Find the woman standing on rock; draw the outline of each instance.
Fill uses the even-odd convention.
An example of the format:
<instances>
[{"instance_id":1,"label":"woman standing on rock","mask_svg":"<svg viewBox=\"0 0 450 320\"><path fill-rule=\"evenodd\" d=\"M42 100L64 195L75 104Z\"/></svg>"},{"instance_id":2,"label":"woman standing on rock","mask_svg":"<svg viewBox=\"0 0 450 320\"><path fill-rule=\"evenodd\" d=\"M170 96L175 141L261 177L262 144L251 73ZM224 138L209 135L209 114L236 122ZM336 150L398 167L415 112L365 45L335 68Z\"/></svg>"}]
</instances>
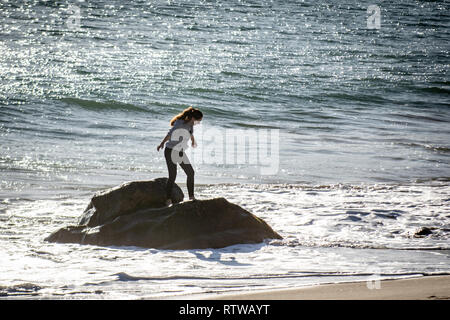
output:
<instances>
[{"instance_id":1,"label":"woman standing on rock","mask_svg":"<svg viewBox=\"0 0 450 320\"><path fill-rule=\"evenodd\" d=\"M157 148L158 151L165 146L164 153L168 169L169 176L166 188L167 205L172 205L172 190L177 174L177 163L179 163L187 176L187 187L190 200L195 200L194 193L194 171L187 156L184 151L187 147L188 140L191 139L192 143L192 147L196 148L196 143L193 134L193 126L197 124L202 120L203 116L201 111L193 107L189 107L182 112L171 119L170 124L172 126L165 137Z\"/></svg>"}]
</instances>

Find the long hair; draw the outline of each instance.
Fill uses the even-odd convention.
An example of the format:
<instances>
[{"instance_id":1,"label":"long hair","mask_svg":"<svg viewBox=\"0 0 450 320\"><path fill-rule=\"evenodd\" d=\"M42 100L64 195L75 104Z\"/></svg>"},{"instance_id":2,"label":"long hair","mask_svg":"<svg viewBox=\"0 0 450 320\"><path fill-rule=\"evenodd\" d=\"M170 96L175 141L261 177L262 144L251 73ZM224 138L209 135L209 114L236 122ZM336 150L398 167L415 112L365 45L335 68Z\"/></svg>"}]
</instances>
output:
<instances>
[{"instance_id":1,"label":"long hair","mask_svg":"<svg viewBox=\"0 0 450 320\"><path fill-rule=\"evenodd\" d=\"M176 120L181 119L185 121L186 122L190 121L193 118L197 120L201 120L203 117L203 116L202 112L198 109L194 108L192 106L184 110L180 113L171 119L170 124L172 126L173 126Z\"/></svg>"}]
</instances>

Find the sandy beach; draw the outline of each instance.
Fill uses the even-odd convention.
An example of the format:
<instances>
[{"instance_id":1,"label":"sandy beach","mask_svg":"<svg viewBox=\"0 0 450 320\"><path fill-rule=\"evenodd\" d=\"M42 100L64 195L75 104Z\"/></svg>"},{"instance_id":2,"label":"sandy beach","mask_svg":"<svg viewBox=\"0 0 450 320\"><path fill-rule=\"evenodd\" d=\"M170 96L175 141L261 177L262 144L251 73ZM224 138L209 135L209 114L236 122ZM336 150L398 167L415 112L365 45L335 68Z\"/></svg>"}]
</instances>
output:
<instances>
[{"instance_id":1,"label":"sandy beach","mask_svg":"<svg viewBox=\"0 0 450 320\"><path fill-rule=\"evenodd\" d=\"M334 284L329 284L300 288L279 290L257 291L228 295L222 295L212 298L207 298L214 300L425 300L430 299L445 300L450 299L450 276L427 276L419 278L415 278L394 280L382 280L378 283L374 282L357 282Z\"/></svg>"}]
</instances>

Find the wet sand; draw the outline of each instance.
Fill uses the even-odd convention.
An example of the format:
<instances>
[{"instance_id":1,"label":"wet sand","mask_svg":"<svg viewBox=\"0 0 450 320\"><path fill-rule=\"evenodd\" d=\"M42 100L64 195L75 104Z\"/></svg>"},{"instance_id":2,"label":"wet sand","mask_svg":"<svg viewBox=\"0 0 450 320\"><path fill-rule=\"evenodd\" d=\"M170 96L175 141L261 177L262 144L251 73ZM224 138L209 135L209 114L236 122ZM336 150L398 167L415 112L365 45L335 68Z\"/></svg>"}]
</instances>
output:
<instances>
[{"instance_id":1,"label":"wet sand","mask_svg":"<svg viewBox=\"0 0 450 320\"><path fill-rule=\"evenodd\" d=\"M433 299L446 300L450 299L450 276L447 275L443 276L426 276L418 278L391 280L382 280L378 282L358 282L334 284L328 284L306 287L289 289L260 291L245 292L233 294L226 294L206 299L217 300L420 300Z\"/></svg>"}]
</instances>

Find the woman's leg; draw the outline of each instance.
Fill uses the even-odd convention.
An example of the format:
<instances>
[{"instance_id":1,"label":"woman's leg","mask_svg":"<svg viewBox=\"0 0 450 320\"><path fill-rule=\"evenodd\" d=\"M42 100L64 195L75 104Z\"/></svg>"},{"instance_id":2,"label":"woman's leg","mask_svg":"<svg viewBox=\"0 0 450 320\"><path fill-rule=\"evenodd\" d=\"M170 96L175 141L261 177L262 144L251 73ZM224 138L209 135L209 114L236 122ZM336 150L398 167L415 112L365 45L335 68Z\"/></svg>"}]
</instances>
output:
<instances>
[{"instance_id":1,"label":"woman's leg","mask_svg":"<svg viewBox=\"0 0 450 320\"><path fill-rule=\"evenodd\" d=\"M194 170L189 160L186 155L184 153L183 160L180 164L180 165L186 174L187 176L187 183L186 181L189 197L190 199L194 198Z\"/></svg>"},{"instance_id":2,"label":"woman's leg","mask_svg":"<svg viewBox=\"0 0 450 320\"><path fill-rule=\"evenodd\" d=\"M166 195L167 199L172 199L172 191L175 180L176 179L177 171L176 163L173 162L171 157L172 149L166 148L165 147L164 153L168 170L168 176L169 174L168 180L166 186Z\"/></svg>"}]
</instances>

